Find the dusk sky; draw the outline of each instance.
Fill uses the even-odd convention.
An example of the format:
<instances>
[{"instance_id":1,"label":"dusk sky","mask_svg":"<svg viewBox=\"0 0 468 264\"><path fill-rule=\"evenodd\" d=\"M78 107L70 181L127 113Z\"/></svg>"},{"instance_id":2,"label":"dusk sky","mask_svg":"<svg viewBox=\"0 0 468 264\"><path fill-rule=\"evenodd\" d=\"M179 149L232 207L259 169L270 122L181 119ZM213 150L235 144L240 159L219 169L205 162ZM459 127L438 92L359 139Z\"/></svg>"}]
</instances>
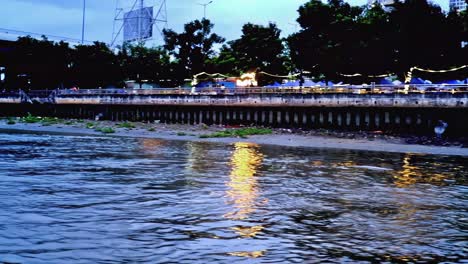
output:
<instances>
[{"instance_id":1,"label":"dusk sky","mask_svg":"<svg viewBox=\"0 0 468 264\"><path fill-rule=\"evenodd\" d=\"M12 29L37 33L55 35L79 39L81 34L82 0L0 0L0 28ZM214 31L229 40L240 37L242 24L249 22L263 24L274 22L283 30L283 34L287 35L295 30L294 24L297 17L297 8L308 0L214 0L212 4L207 7L207 16L215 25ZM87 0L86 39L92 41L97 40L110 43L112 37L113 19L115 14L116 0ZM209 2L205 0L167 0L168 20L168 27L180 32L184 23L203 17L203 7L196 4ZM440 4L444 9L448 9L448 0L439 0L435 2ZM364 5L368 0L351 0L352 5ZM158 0L147 0L146 2L158 2ZM119 0L129 2L132 0Z\"/></svg>"}]
</instances>

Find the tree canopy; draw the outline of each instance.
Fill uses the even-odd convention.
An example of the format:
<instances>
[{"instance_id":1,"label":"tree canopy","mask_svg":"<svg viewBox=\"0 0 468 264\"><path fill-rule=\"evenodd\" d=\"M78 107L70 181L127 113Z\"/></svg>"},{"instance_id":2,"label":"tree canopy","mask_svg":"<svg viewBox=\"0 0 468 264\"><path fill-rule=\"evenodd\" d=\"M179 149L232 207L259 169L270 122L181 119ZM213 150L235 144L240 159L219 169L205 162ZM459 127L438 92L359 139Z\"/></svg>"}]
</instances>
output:
<instances>
[{"instance_id":1,"label":"tree canopy","mask_svg":"<svg viewBox=\"0 0 468 264\"><path fill-rule=\"evenodd\" d=\"M191 78L192 75L205 71L210 63L209 61L214 57L215 53L213 48L215 44L221 44L226 40L218 35L211 32L214 26L215 25L206 19L201 19L185 24L183 33L177 33L172 30L165 30L163 31L165 43L165 47L169 52L173 56L177 59L176 65L177 67L177 71L182 80L185 78Z\"/></svg>"},{"instance_id":2,"label":"tree canopy","mask_svg":"<svg viewBox=\"0 0 468 264\"><path fill-rule=\"evenodd\" d=\"M330 79L342 79L344 74L357 72L366 75L376 75L388 73L394 73L402 77L413 66L444 69L465 63L467 57L459 56L467 53L461 47L462 40L467 38L462 34L463 14L452 12L445 14L440 7L423 0L408 0L404 2L396 2L387 12L379 5L367 7L353 7L341 0L330 0L326 3L316 0L312 0L299 8L299 16L298 21L302 29L288 38L293 63L300 69L311 70L315 76L324 76Z\"/></svg>"},{"instance_id":3,"label":"tree canopy","mask_svg":"<svg viewBox=\"0 0 468 264\"><path fill-rule=\"evenodd\" d=\"M286 58L284 53L285 49L283 44L283 40L280 35L281 31L275 24L270 23L266 26L248 23L243 26L242 30L242 34L239 39L231 41L226 45L223 46L219 55L213 62L214 67L219 67L217 70L234 75L247 72L259 72L263 71L278 74L287 74L286 63ZM263 76L264 82L269 82L268 76Z\"/></svg>"}]
</instances>

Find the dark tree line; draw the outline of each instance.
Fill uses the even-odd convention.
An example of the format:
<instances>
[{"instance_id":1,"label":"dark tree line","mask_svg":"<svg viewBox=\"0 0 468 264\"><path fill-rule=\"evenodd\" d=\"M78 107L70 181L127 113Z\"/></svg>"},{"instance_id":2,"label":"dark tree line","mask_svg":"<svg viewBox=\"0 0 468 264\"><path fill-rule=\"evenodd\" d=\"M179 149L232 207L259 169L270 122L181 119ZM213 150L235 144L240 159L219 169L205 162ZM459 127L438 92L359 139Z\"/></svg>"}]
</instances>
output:
<instances>
[{"instance_id":1,"label":"dark tree line","mask_svg":"<svg viewBox=\"0 0 468 264\"><path fill-rule=\"evenodd\" d=\"M161 48L147 48L141 45L125 45L116 51L111 49L104 43L96 42L92 45L79 45L72 47L63 42L55 43L46 39L38 40L28 37L20 37L9 52L0 53L0 65L6 65L6 88L15 89L19 88L28 89L48 89L78 87L87 88L93 88L124 87L124 80L133 80L137 81L146 80L150 82L164 82L171 78L171 67L170 57L167 51Z\"/></svg>"},{"instance_id":2,"label":"dark tree line","mask_svg":"<svg viewBox=\"0 0 468 264\"><path fill-rule=\"evenodd\" d=\"M379 5L359 7L350 5L341 0L330 0L325 3L319 0L312 0L298 8L300 30L285 38L281 38L281 30L273 23L266 25L244 24L240 38L229 42L213 31L214 26L208 19L196 20L185 25L183 32L164 30L164 46L148 48L143 45L124 45L115 50L98 41L91 45L80 45L72 47L64 42L55 43L46 39L38 40L28 37L21 37L15 43L15 48L7 52L0 50L0 66L6 67L6 82L0 85L10 88L50 89L77 86L85 88L108 87L122 87L125 80L146 81L168 87L183 85L195 74L202 72L217 72L234 76L247 72L257 72L261 84L267 84L279 79L260 73L265 72L281 75L295 73L323 80L338 80L362 82L372 81L371 75L396 74L401 80L412 66L435 69L445 69L468 64L468 46L462 47L461 43L468 40L468 16L466 11L444 13L440 7L425 0L408 0L404 2L396 2L388 11ZM467 77L467 70L453 73L441 74L418 73L420 77L435 79ZM361 73L363 76L349 80L343 74Z\"/></svg>"},{"instance_id":3,"label":"dark tree line","mask_svg":"<svg viewBox=\"0 0 468 264\"><path fill-rule=\"evenodd\" d=\"M302 29L288 38L293 64L299 70L309 70L316 76L322 75L326 78L333 79L344 79L339 73L361 73L365 75L378 75L388 73L395 73L401 78L411 67L416 66L424 68L444 69L468 63L468 48L462 48L461 42L468 40L466 23L468 18L466 12L459 13L455 11L445 14L440 7L423 0L408 0L404 2L396 2L390 11L385 12L379 4L372 7L354 7L340 0L329 0L327 4L317 0L313 0L299 8L299 21ZM434 78L443 78L448 76L430 76Z\"/></svg>"}]
</instances>

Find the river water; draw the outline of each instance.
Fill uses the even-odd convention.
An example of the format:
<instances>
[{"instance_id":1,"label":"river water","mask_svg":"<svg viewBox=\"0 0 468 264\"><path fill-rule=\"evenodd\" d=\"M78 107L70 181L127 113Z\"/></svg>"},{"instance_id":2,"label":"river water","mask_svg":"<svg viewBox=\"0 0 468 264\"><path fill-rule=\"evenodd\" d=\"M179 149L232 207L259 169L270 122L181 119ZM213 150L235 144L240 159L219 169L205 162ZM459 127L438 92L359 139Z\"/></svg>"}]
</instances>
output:
<instances>
[{"instance_id":1,"label":"river water","mask_svg":"<svg viewBox=\"0 0 468 264\"><path fill-rule=\"evenodd\" d=\"M468 260L468 158L407 154L289 148L240 143L229 145L205 143L143 139L29 134L0 134L0 262L29 263L314 263L327 261L331 263L382 262L462 262Z\"/></svg>"}]
</instances>

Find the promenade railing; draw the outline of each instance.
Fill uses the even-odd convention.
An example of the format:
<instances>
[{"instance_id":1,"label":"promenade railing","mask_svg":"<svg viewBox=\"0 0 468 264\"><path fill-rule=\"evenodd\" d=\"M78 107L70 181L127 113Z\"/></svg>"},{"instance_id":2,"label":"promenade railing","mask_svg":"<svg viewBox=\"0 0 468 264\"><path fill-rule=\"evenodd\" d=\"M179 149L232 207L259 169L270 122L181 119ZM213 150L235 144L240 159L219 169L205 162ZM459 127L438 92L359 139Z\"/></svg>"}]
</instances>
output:
<instances>
[{"instance_id":1,"label":"promenade railing","mask_svg":"<svg viewBox=\"0 0 468 264\"><path fill-rule=\"evenodd\" d=\"M366 86L360 85L348 85L344 86L322 87L276 87L272 88L268 87L231 88L212 87L208 88L168 88L146 89L62 89L57 91L57 96L76 95L166 95L232 95L255 94L398 94L421 93L468 93L468 85L401 85L397 86L383 85Z\"/></svg>"},{"instance_id":2,"label":"promenade railing","mask_svg":"<svg viewBox=\"0 0 468 264\"><path fill-rule=\"evenodd\" d=\"M260 87L238 88L224 88L220 87L200 88L168 88L146 89L68 89L46 90L33 90L26 92L20 90L14 91L0 91L0 96L4 97L13 96L18 96L22 93L27 95L31 98L41 98L61 96L73 96L77 95L82 96L103 95L127 95L190 95L194 96L199 95L237 95L254 94L277 95L310 94L398 94L431 93L468 93L468 83L461 85L368 85L348 85L328 87Z\"/></svg>"}]
</instances>

